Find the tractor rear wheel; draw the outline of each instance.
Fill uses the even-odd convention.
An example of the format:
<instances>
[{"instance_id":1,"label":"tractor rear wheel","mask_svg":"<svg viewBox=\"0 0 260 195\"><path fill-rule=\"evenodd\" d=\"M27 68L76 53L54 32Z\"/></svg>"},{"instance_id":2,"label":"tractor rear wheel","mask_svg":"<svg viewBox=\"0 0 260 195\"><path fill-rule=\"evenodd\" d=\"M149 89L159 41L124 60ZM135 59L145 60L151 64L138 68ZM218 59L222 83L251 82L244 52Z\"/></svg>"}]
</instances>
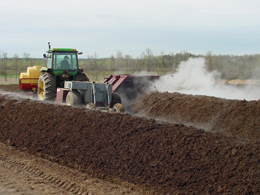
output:
<instances>
[{"instance_id":1,"label":"tractor rear wheel","mask_svg":"<svg viewBox=\"0 0 260 195\"><path fill-rule=\"evenodd\" d=\"M123 112L124 112L124 108L122 104L121 103L121 98L118 93L114 92L112 92L112 100L110 105L113 110L114 111L118 113Z\"/></svg>"},{"instance_id":2,"label":"tractor rear wheel","mask_svg":"<svg viewBox=\"0 0 260 195\"><path fill-rule=\"evenodd\" d=\"M82 99L81 94L77 91L71 91L67 94L66 101L66 105L70 106L79 107L82 105Z\"/></svg>"},{"instance_id":3,"label":"tractor rear wheel","mask_svg":"<svg viewBox=\"0 0 260 195\"><path fill-rule=\"evenodd\" d=\"M89 78L88 78L86 73L79 72L76 76L75 79L77 81L89 81Z\"/></svg>"},{"instance_id":4,"label":"tractor rear wheel","mask_svg":"<svg viewBox=\"0 0 260 195\"><path fill-rule=\"evenodd\" d=\"M118 103L121 103L121 98L118 93L114 92L112 92L112 100L110 105L112 109L114 105Z\"/></svg>"},{"instance_id":5,"label":"tractor rear wheel","mask_svg":"<svg viewBox=\"0 0 260 195\"><path fill-rule=\"evenodd\" d=\"M40 100L47 101L54 101L56 96L56 85L54 76L47 72L42 72L39 78L38 83L38 96Z\"/></svg>"}]
</instances>

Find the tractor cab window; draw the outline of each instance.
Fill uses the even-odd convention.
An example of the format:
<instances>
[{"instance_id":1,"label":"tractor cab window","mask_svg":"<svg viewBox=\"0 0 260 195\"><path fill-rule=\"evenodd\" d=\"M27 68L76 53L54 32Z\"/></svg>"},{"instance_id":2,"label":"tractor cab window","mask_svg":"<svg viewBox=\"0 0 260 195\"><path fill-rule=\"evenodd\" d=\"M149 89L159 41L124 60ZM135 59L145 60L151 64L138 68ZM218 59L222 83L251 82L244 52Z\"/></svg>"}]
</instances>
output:
<instances>
[{"instance_id":1,"label":"tractor cab window","mask_svg":"<svg viewBox=\"0 0 260 195\"><path fill-rule=\"evenodd\" d=\"M73 70L78 69L77 58L77 54L74 52L55 52L53 55L53 68L55 69L59 69L66 70L71 69Z\"/></svg>"}]
</instances>

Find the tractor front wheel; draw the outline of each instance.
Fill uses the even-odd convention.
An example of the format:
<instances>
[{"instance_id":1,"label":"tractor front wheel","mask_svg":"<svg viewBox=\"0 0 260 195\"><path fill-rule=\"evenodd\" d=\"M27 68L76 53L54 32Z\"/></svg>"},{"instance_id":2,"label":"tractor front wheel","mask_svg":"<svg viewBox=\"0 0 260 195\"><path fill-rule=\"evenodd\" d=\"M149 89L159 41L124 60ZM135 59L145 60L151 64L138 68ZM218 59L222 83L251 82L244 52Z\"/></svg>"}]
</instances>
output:
<instances>
[{"instance_id":1,"label":"tractor front wheel","mask_svg":"<svg viewBox=\"0 0 260 195\"><path fill-rule=\"evenodd\" d=\"M39 78L38 83L38 96L40 100L47 101L54 101L56 96L56 85L54 76L47 72L42 72Z\"/></svg>"},{"instance_id":2,"label":"tractor front wheel","mask_svg":"<svg viewBox=\"0 0 260 195\"><path fill-rule=\"evenodd\" d=\"M70 106L79 107L82 105L82 99L81 94L77 91L71 91L67 94L66 101L66 105Z\"/></svg>"}]
</instances>

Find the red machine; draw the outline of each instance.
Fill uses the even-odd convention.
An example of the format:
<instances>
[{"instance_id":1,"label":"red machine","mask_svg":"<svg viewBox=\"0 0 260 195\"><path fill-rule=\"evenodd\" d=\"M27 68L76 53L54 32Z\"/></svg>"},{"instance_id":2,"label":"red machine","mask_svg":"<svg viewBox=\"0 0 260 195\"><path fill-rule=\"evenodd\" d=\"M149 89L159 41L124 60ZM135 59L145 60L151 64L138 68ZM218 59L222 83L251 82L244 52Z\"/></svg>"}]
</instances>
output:
<instances>
[{"instance_id":1,"label":"red machine","mask_svg":"<svg viewBox=\"0 0 260 195\"><path fill-rule=\"evenodd\" d=\"M134 100L137 96L138 94L142 93L150 87L151 83L160 77L159 75L131 75L123 74L121 75L111 75L108 77L103 79L102 83L107 83L112 84L112 90L113 92L117 92L120 96L125 96L129 99L127 100Z\"/></svg>"}]
</instances>

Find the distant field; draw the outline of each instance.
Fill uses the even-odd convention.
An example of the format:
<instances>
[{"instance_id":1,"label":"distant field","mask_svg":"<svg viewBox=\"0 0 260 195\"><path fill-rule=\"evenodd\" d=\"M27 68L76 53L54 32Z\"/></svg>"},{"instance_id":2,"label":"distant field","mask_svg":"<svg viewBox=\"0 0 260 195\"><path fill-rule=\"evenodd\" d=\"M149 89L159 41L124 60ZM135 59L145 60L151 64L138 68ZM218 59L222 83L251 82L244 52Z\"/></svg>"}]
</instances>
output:
<instances>
[{"instance_id":1,"label":"distant field","mask_svg":"<svg viewBox=\"0 0 260 195\"><path fill-rule=\"evenodd\" d=\"M19 83L19 79L13 78L8 78L6 82L4 77L0 77L0 84L3 85L14 84L18 84Z\"/></svg>"}]
</instances>

